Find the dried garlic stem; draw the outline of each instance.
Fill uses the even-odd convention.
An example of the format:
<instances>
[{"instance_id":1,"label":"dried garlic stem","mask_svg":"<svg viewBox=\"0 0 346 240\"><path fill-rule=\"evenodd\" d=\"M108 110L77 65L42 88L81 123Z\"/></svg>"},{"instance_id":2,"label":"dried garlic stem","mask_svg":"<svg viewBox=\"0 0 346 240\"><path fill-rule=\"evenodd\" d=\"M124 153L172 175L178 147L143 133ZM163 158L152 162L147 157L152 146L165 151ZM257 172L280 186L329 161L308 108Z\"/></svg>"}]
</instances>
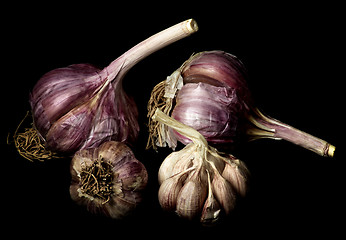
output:
<instances>
[{"instance_id":1,"label":"dried garlic stem","mask_svg":"<svg viewBox=\"0 0 346 240\"><path fill-rule=\"evenodd\" d=\"M248 118L253 125L253 128L248 129L247 134L252 135L254 139L261 138L271 138L279 140L282 139L293 143L312 151L322 156L327 157L334 157L335 146L321 139L288 125L277 120L273 118L266 116L262 113L256 108L254 112L253 116Z\"/></svg>"},{"instance_id":2,"label":"dried garlic stem","mask_svg":"<svg viewBox=\"0 0 346 240\"><path fill-rule=\"evenodd\" d=\"M135 46L126 52L121 56L110 64L107 70L110 74L109 78L113 79L112 73L119 73L115 69L119 67L118 61L121 59L125 59L124 65L121 70L118 77L121 79L128 70L141 60L150 54L172 43L190 35L198 30L198 26L196 21L192 19L189 19L173 26L156 34ZM155 150L156 140L159 146L164 146L165 142L160 133L160 127L159 123L153 124L149 118L154 114L156 107L158 107L167 114L171 111L173 98L164 98L166 85L166 81L161 81L153 90L151 96L156 96L150 98L148 106L149 128L149 137L146 148L148 149L152 146ZM154 108L150 106L155 106Z\"/></svg>"},{"instance_id":3,"label":"dried garlic stem","mask_svg":"<svg viewBox=\"0 0 346 240\"><path fill-rule=\"evenodd\" d=\"M141 42L126 52L118 58L111 63L106 69L110 74L108 78L113 79L118 72L113 70L119 68L119 61L125 62L121 70L120 76L116 76L121 79L126 73L130 69L137 63L146 57L154 52L190 35L198 30L197 22L193 19L189 19L168 28L156 34Z\"/></svg>"},{"instance_id":4,"label":"dried garlic stem","mask_svg":"<svg viewBox=\"0 0 346 240\"><path fill-rule=\"evenodd\" d=\"M154 121L158 121L172 128L178 132L186 137L187 137L196 144L204 146L208 146L208 144L206 140L199 132L192 128L168 116L159 109L156 109L155 113L152 118Z\"/></svg>"}]
</instances>

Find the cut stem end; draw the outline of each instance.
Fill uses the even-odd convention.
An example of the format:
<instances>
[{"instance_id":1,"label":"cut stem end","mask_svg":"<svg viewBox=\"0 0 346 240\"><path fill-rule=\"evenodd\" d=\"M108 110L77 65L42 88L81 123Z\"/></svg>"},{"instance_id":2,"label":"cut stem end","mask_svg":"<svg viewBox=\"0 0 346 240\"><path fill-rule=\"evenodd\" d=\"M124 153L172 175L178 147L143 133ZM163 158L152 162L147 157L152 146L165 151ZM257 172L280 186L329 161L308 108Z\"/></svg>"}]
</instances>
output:
<instances>
[{"instance_id":1,"label":"cut stem end","mask_svg":"<svg viewBox=\"0 0 346 240\"><path fill-rule=\"evenodd\" d=\"M335 146L331 145L329 145L327 152L327 156L333 158L334 156L335 148L336 150Z\"/></svg>"},{"instance_id":2,"label":"cut stem end","mask_svg":"<svg viewBox=\"0 0 346 240\"><path fill-rule=\"evenodd\" d=\"M185 21L186 22L186 26L187 32L188 35L198 31L199 28L196 21L194 19L190 19Z\"/></svg>"}]
</instances>

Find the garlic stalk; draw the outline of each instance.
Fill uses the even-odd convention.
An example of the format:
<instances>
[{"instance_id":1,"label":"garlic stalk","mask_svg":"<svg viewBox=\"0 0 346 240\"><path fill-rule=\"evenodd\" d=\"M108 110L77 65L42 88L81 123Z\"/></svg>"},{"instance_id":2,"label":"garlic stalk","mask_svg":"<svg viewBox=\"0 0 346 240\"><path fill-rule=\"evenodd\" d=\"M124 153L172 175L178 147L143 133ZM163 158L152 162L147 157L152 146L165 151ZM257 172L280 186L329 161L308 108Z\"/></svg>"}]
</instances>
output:
<instances>
[{"instance_id":1,"label":"garlic stalk","mask_svg":"<svg viewBox=\"0 0 346 240\"><path fill-rule=\"evenodd\" d=\"M122 87L122 81L125 75L133 66L146 57L156 51L197 31L198 27L194 20L190 19L177 24L152 36L133 47L101 70L89 64L76 64L53 70L43 75L34 87L30 97L34 127L48 149L60 153L72 154L81 149L96 147L103 142L113 140L129 143L133 143L137 138L139 130L137 119L138 112L135 102L124 91ZM19 151L25 151L30 148L22 147Z\"/></svg>"},{"instance_id":2,"label":"garlic stalk","mask_svg":"<svg viewBox=\"0 0 346 240\"><path fill-rule=\"evenodd\" d=\"M175 119L195 129L203 135L209 143L223 146L236 142L245 135L250 140L263 138L284 139L314 152L322 156L333 157L335 147L327 142L263 114L255 105L247 85L247 73L244 65L239 59L231 54L221 51L208 51L195 54L185 62L164 81L155 86L148 104L149 130L150 134L147 147L154 146L168 146L174 149L178 140L184 144L188 144L191 140L159 123L152 122L150 118L157 107Z\"/></svg>"},{"instance_id":3,"label":"garlic stalk","mask_svg":"<svg viewBox=\"0 0 346 240\"><path fill-rule=\"evenodd\" d=\"M159 170L158 177L160 185L158 196L161 207L166 210L171 211L175 210L178 215L184 218L191 219L199 218L202 223L209 224L216 222L221 211L228 215L235 206L237 196L244 196L246 192L246 184L248 175L248 171L244 163L229 154L222 154L208 144L205 138L194 129L179 122L163 113L161 110L157 109L153 116L153 120L161 123L175 130L192 141L181 150L170 154L163 162Z\"/></svg>"}]
</instances>

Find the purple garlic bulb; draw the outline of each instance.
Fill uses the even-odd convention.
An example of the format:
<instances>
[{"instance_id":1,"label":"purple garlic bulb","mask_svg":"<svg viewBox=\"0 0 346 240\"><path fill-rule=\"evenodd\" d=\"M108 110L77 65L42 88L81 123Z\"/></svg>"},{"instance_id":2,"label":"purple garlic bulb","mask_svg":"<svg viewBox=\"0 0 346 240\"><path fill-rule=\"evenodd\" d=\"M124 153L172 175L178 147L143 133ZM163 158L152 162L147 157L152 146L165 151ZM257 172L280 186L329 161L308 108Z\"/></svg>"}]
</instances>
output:
<instances>
[{"instance_id":1,"label":"purple garlic bulb","mask_svg":"<svg viewBox=\"0 0 346 240\"><path fill-rule=\"evenodd\" d=\"M154 114L154 110L158 108L182 123L192 127L203 135L209 143L227 148L229 144L245 138L252 140L267 138L278 140L283 139L315 152L320 155L330 157L334 156L335 147L327 142L263 114L256 106L251 96L247 83L247 74L244 66L239 59L228 53L221 51L206 51L194 55L162 82L155 86L148 104L149 118ZM191 140L162 124L149 120L149 137L148 146L168 146L174 149L178 140L184 144L191 142Z\"/></svg>"},{"instance_id":2,"label":"purple garlic bulb","mask_svg":"<svg viewBox=\"0 0 346 240\"><path fill-rule=\"evenodd\" d=\"M89 64L77 64L53 70L42 76L35 86L30 96L34 127L48 149L57 152L70 154L82 149L97 147L103 142L113 140L132 144L138 138L139 126L137 121L138 113L135 103L123 90L122 81L128 70L141 60L156 51L197 31L198 27L194 20L190 19L175 25L152 36L130 49L103 69L99 69Z\"/></svg>"},{"instance_id":3,"label":"purple garlic bulb","mask_svg":"<svg viewBox=\"0 0 346 240\"><path fill-rule=\"evenodd\" d=\"M50 149L59 152L72 153L80 149L98 146L101 142L113 140L132 143L136 140L138 134L139 128L137 120L138 113L137 108L132 98L128 97L122 88L120 79L109 81L107 73L87 64L77 64L62 68L56 69L49 72L42 77L35 86L30 98L35 127Z\"/></svg>"},{"instance_id":4,"label":"purple garlic bulb","mask_svg":"<svg viewBox=\"0 0 346 240\"><path fill-rule=\"evenodd\" d=\"M184 84L176 96L176 104L172 112L172 117L185 124L192 127L203 135L208 142L216 144L219 143L225 144L234 142L239 124L239 121L242 116L243 112L249 109L248 105L250 101L250 97L246 81L247 76L245 67L238 58L228 53L221 51L209 51L199 53L193 56L185 63L181 69L181 74ZM178 140L186 144L192 141L174 132Z\"/></svg>"},{"instance_id":5,"label":"purple garlic bulb","mask_svg":"<svg viewBox=\"0 0 346 240\"><path fill-rule=\"evenodd\" d=\"M147 171L142 163L136 159L131 149L121 142L110 141L102 144L97 148L85 149L77 152L74 156L71 163L71 170L72 179L70 189L71 198L78 204L86 207L91 213L104 215L116 219L120 219L131 213L142 200L141 193L146 186L148 179Z\"/></svg>"}]
</instances>

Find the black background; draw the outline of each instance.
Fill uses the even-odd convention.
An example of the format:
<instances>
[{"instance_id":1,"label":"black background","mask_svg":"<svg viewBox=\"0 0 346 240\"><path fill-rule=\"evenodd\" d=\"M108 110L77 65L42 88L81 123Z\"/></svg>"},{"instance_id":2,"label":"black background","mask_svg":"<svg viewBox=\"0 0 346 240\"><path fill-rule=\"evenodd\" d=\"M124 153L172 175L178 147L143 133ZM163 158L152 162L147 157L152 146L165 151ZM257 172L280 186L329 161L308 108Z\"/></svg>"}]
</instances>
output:
<instances>
[{"instance_id":1,"label":"black background","mask_svg":"<svg viewBox=\"0 0 346 240\"><path fill-rule=\"evenodd\" d=\"M344 164L342 144L339 139L343 134L344 73L345 55L344 16L341 11L342 7L332 3L294 4L248 4L220 3L215 1L191 4L174 2L150 4L100 2L73 4L55 3L16 5L3 8L2 31L2 90L1 98L4 108L1 141L2 150L1 169L2 174L1 193L5 215L5 228L14 235L37 236L68 236L85 237L98 235L118 238L152 236L165 237L193 237L201 234L212 237L225 236L232 238L252 236L272 236L280 238L290 236L338 236L344 224ZM211 228L202 227L197 222L189 222L161 210L157 198L157 172L161 162L172 150L159 148L159 153L145 149L147 134L146 104L150 96L151 89L175 70L194 52L217 49L223 50L238 56L249 70L249 85L258 106L271 116L332 143L337 146L336 157L329 160L285 141L261 140L245 144L235 150L233 154L245 162L251 172L250 190L248 196L240 202L234 212L221 220L219 224ZM121 221L93 216L73 203L69 195L70 176L69 171L70 159L64 159L32 163L19 156L13 145L6 145L7 133L12 134L29 108L28 96L36 81L45 73L53 69L76 63L91 63L102 68L131 47L155 33L189 18L195 18L200 28L199 32L151 55L135 66L124 78L124 87L127 93L135 98L140 113L139 120L141 130L138 143L133 149L138 159L143 162L149 172L149 181L144 201L133 215Z\"/></svg>"}]
</instances>

